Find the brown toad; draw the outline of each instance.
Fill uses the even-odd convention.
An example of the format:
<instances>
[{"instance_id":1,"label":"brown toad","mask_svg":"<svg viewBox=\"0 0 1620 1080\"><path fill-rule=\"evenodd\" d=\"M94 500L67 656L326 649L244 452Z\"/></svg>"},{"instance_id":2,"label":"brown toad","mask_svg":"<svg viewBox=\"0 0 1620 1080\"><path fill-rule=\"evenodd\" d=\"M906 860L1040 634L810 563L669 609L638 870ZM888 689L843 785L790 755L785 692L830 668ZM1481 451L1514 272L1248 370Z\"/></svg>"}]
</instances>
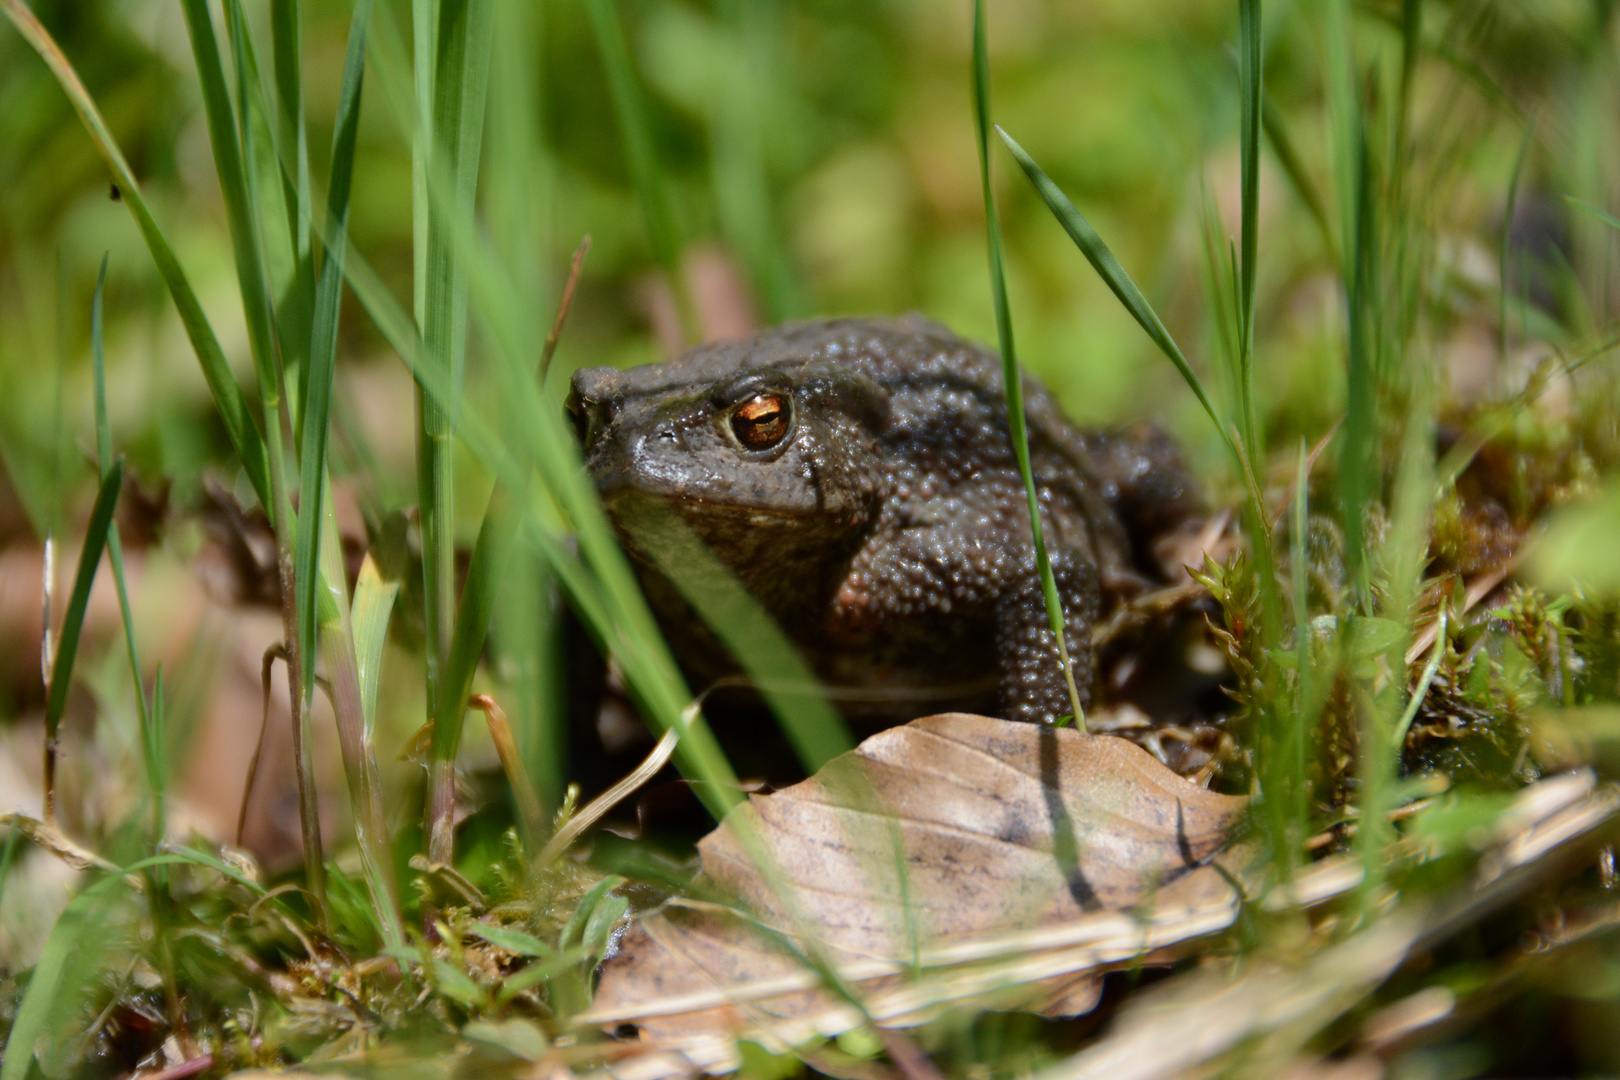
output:
<instances>
[{"instance_id":1,"label":"brown toad","mask_svg":"<svg viewBox=\"0 0 1620 1080\"><path fill-rule=\"evenodd\" d=\"M1039 585L1025 498L1008 433L999 358L931 322L912 317L893 321L851 319L790 324L748 339L701 346L667 362L627 370L599 367L576 372L570 401L593 477L620 531L645 499L674 508L784 627L848 714L898 719L946 708L986 708L1013 719L1049 722L1071 711ZM1116 436L1072 428L1042 386L1025 381L1033 462L1049 549L1067 623L1066 638L1083 695L1091 692L1093 626L1113 605L1161 575L1150 553L1154 536L1187 520L1196 500L1167 440L1150 428ZM660 621L698 686L734 670L724 652L644 555L638 563Z\"/></svg>"}]
</instances>

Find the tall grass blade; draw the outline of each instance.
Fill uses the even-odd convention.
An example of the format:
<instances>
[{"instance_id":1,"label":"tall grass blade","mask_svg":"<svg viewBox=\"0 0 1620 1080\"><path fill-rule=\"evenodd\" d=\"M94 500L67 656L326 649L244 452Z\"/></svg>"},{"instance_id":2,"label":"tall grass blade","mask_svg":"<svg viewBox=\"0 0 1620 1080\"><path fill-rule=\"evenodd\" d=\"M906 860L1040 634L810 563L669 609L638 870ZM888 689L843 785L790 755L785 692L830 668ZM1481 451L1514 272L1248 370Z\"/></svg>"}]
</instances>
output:
<instances>
[{"instance_id":1,"label":"tall grass blade","mask_svg":"<svg viewBox=\"0 0 1620 1080\"><path fill-rule=\"evenodd\" d=\"M692 699L646 605L644 597L590 484L586 481L578 447L557 416L543 407L529 371L513 371L512 343L495 334L508 376L502 387L534 420L516 434L521 440L515 447L506 443L475 414L465 415L458 435L477 459L515 490L522 490L524 477L512 452L527 456L543 483L527 499L520 533L541 555L603 649L620 659L631 693L660 733L674 727L683 732L675 760L684 774L705 781L694 788L698 797L718 820L739 798L736 779L711 733L701 724L688 725L682 714ZM363 258L352 252L345 266L350 287L426 395L448 395L444 375L423 361L411 320ZM560 508L574 527L579 555L557 532L555 508ZM475 295L501 287L492 271Z\"/></svg>"},{"instance_id":2,"label":"tall grass blade","mask_svg":"<svg viewBox=\"0 0 1620 1080\"><path fill-rule=\"evenodd\" d=\"M242 0L222 0L226 33L231 59L229 71L234 77L234 123L240 149L245 200L257 244L257 255L271 340L270 367L280 400L284 400L295 433L301 397L297 392L306 371L310 293L300 293L296 225L296 197L290 173L284 168L273 129L277 124Z\"/></svg>"},{"instance_id":3,"label":"tall grass blade","mask_svg":"<svg viewBox=\"0 0 1620 1080\"><path fill-rule=\"evenodd\" d=\"M652 254L665 273L676 300L686 338L690 341L696 338L695 314L680 271L681 239L657 157L650 121L633 69L630 54L616 6L616 0L585 0L619 125L629 169L646 222Z\"/></svg>"},{"instance_id":4,"label":"tall grass blade","mask_svg":"<svg viewBox=\"0 0 1620 1080\"><path fill-rule=\"evenodd\" d=\"M231 443L262 506L272 506L265 441L225 358L224 352L190 283L149 208L129 166L88 91L58 45L21 0L0 0L0 8L45 62L73 106L118 185L124 202L128 205L186 331Z\"/></svg>"},{"instance_id":5,"label":"tall grass blade","mask_svg":"<svg viewBox=\"0 0 1620 1080\"><path fill-rule=\"evenodd\" d=\"M270 502L264 506L275 532L284 633L286 640L296 767L307 879L324 919L324 863L315 790L311 732L304 685L312 659L301 651L295 581L295 525L282 445L283 387L273 347L271 305L250 173L244 167L242 137L248 134L235 120L207 0L181 0L197 68L216 169L225 201L240 289L263 414ZM244 20L237 0L225 0L238 77L239 97L244 116L260 88L247 77L250 69Z\"/></svg>"},{"instance_id":6,"label":"tall grass blade","mask_svg":"<svg viewBox=\"0 0 1620 1080\"><path fill-rule=\"evenodd\" d=\"M307 131L304 119L301 75L303 68L302 43L302 14L300 0L270 0L271 48L275 90L276 141L280 149L279 160L290 159L291 169L276 169L282 185L282 199L288 215L287 227L293 259L293 278L278 307L277 324L286 350L302 358L312 319L315 290L315 262L312 221L313 213ZM301 385L296 399L300 407L307 398L307 390ZM299 366L306 383L308 376L307 367Z\"/></svg>"},{"instance_id":7,"label":"tall grass blade","mask_svg":"<svg viewBox=\"0 0 1620 1080\"><path fill-rule=\"evenodd\" d=\"M461 597L451 647L439 683L435 709L425 821L430 861L449 863L454 852L453 835L455 783L454 766L473 680L491 622L499 588L507 570L520 519L516 508L509 504L509 495L498 487L493 494L474 547Z\"/></svg>"},{"instance_id":8,"label":"tall grass blade","mask_svg":"<svg viewBox=\"0 0 1620 1080\"><path fill-rule=\"evenodd\" d=\"M485 181L484 217L505 271L512 299L521 301L513 314L522 339L532 341L544 334L539 377L543 390L548 364L558 342L560 322L546 335L542 298L553 292L553 214L558 186L555 158L545 139L545 82L542 56L546 39L546 5L508 2L497 5ZM563 796L567 738L566 695L560 601L553 577L533 551L514 551L507 563L491 636L503 680L502 692L514 721L515 760L521 762L542 806L555 806ZM583 255L583 247L564 287L560 308L569 305ZM504 408L499 417L506 426L526 424L528 419Z\"/></svg>"},{"instance_id":9,"label":"tall grass blade","mask_svg":"<svg viewBox=\"0 0 1620 1080\"><path fill-rule=\"evenodd\" d=\"M729 33L734 47L732 64L717 74L726 90L712 99L709 127L713 133L712 172L716 207L727 242L746 260L772 322L803 316L806 300L781 240L780 227L772 208L765 157L767 110L771 100L770 82L777 67L776 43L784 40L779 21L782 5L776 0L721 0L716 7L717 18Z\"/></svg>"},{"instance_id":10,"label":"tall grass blade","mask_svg":"<svg viewBox=\"0 0 1620 1080\"><path fill-rule=\"evenodd\" d=\"M153 836L160 842L165 834L166 770L143 683L142 670L126 584L123 555L119 530L115 521L109 528L107 540L109 560L116 587L128 660L134 687L148 787L153 799ZM114 466L106 397L105 357L103 328L104 296L108 259L104 254L99 270L92 303L91 337L94 385L94 409L98 470L103 481Z\"/></svg>"},{"instance_id":11,"label":"tall grass blade","mask_svg":"<svg viewBox=\"0 0 1620 1080\"><path fill-rule=\"evenodd\" d=\"M1142 292L1089 222L1012 137L998 127L997 132L1044 202L1105 283L1179 372L1215 426L1219 435L1241 467L1240 455L1225 422L1220 418L1201 381Z\"/></svg>"},{"instance_id":12,"label":"tall grass blade","mask_svg":"<svg viewBox=\"0 0 1620 1080\"><path fill-rule=\"evenodd\" d=\"M1255 293L1258 235L1259 163L1264 76L1260 0L1239 0L1240 152L1241 176L1241 252L1239 292L1240 322L1241 414L1245 446L1252 463L1264 459L1255 399L1254 346Z\"/></svg>"},{"instance_id":13,"label":"tall grass blade","mask_svg":"<svg viewBox=\"0 0 1620 1080\"><path fill-rule=\"evenodd\" d=\"M1037 565L1051 632L1055 639L1076 725L1085 729L1084 714L1065 638L1066 622L1044 538L1037 490L1032 469L1020 371L1017 364L1005 276L1000 227L990 179L988 136L990 122L989 79L986 26L982 0L974 0L973 75L976 133L983 197L986 215L991 287L1003 367L1004 390L1008 409L1009 432L1025 490Z\"/></svg>"},{"instance_id":14,"label":"tall grass blade","mask_svg":"<svg viewBox=\"0 0 1620 1080\"><path fill-rule=\"evenodd\" d=\"M423 201L418 218L425 223L425 248L419 270L426 278L419 297L418 320L426 360L445 376L446 396L419 395L419 501L424 541L424 592L428 639L428 698L431 708L440 701L455 628L454 478L452 456L466 346L466 278L454 247L452 217L471 215L476 187L489 64L491 5L487 0L446 0L415 5L417 42L427 35L433 49L430 59L418 47L417 60L431 59L431 74L418 68L419 99L426 102L425 128L418 133L421 175L415 194ZM445 177L454 197L442 202L431 197L427 187L435 174ZM449 862L449 852L429 850L431 861ZM430 92L423 98L421 82L426 77Z\"/></svg>"},{"instance_id":15,"label":"tall grass blade","mask_svg":"<svg viewBox=\"0 0 1620 1080\"><path fill-rule=\"evenodd\" d=\"M1262 98L1261 107L1262 129L1285 175L1310 214L1322 237L1325 250L1333 260L1339 259L1339 251L1323 196L1308 171L1288 127L1281 114L1269 100Z\"/></svg>"},{"instance_id":16,"label":"tall grass blade","mask_svg":"<svg viewBox=\"0 0 1620 1080\"><path fill-rule=\"evenodd\" d=\"M113 514L121 489L123 470L121 463L114 463L103 479L87 528L62 629L56 643L47 697L45 724L44 816L47 821L54 821L54 784L58 731L66 706L80 636L91 590L112 522Z\"/></svg>"},{"instance_id":17,"label":"tall grass blade","mask_svg":"<svg viewBox=\"0 0 1620 1080\"><path fill-rule=\"evenodd\" d=\"M807 773L812 773L856 745L838 711L829 704L815 675L780 626L714 554L673 511L655 504L642 516L624 521L638 549L649 554L660 570L737 661L779 721Z\"/></svg>"},{"instance_id":18,"label":"tall grass blade","mask_svg":"<svg viewBox=\"0 0 1620 1080\"><path fill-rule=\"evenodd\" d=\"M310 508L324 505L331 404L354 160L364 72L366 35L372 0L359 0L352 17L335 128L327 209L334 246L327 250L317 286L301 425L300 472L300 506ZM306 513L299 516L295 554L295 580L298 591L299 639L301 655L314 656L317 620L316 595L322 513ZM313 680L307 680L304 689L306 709L313 700Z\"/></svg>"},{"instance_id":19,"label":"tall grass blade","mask_svg":"<svg viewBox=\"0 0 1620 1080\"><path fill-rule=\"evenodd\" d=\"M1378 404L1374 358L1376 257L1374 189L1368 157L1366 127L1358 91L1348 4L1335 0L1327 29L1329 99L1335 127L1335 170L1338 178L1347 326L1347 410L1341 441L1340 484L1341 520L1350 579L1363 606L1370 612L1371 597L1367 569L1364 517L1369 501L1375 497L1378 484L1376 454Z\"/></svg>"},{"instance_id":20,"label":"tall grass blade","mask_svg":"<svg viewBox=\"0 0 1620 1080\"><path fill-rule=\"evenodd\" d=\"M206 0L181 0L199 77L216 170L225 202L241 297L261 399L268 408L280 400L279 381L275 369L272 342L272 315L259 234L253 215L254 202L243 157L242 133L236 121L222 63L222 55ZM265 507L273 522L278 518L282 507L274 503ZM239 4L227 0L226 11L240 17ZM241 34L232 34L243 66ZM273 442L277 435L274 427L267 424L266 439ZM238 74L246 97L245 72L239 70ZM272 457L272 473L278 464Z\"/></svg>"}]
</instances>

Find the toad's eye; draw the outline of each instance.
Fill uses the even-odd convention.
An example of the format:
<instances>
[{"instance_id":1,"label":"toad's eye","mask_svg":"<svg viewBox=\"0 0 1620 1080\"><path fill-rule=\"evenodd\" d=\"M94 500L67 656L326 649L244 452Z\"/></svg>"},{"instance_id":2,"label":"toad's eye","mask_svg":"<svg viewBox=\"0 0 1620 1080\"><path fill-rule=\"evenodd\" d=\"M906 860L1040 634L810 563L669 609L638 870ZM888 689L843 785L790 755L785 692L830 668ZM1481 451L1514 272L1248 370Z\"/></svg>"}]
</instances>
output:
<instances>
[{"instance_id":1,"label":"toad's eye","mask_svg":"<svg viewBox=\"0 0 1620 1080\"><path fill-rule=\"evenodd\" d=\"M788 433L791 415L789 399L781 394L762 393L749 398L734 410L730 420L732 431L743 447L752 450L767 450L779 444Z\"/></svg>"}]
</instances>

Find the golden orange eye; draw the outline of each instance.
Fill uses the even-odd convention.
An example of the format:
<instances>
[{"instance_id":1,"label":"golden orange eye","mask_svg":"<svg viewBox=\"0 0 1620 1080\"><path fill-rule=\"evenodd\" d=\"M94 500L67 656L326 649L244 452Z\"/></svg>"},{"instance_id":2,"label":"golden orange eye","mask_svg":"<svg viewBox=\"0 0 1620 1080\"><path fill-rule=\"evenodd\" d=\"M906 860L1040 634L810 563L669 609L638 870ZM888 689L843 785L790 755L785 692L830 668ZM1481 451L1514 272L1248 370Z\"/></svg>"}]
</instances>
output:
<instances>
[{"instance_id":1,"label":"golden orange eye","mask_svg":"<svg viewBox=\"0 0 1620 1080\"><path fill-rule=\"evenodd\" d=\"M782 394L757 394L736 408L731 417L732 430L739 442L750 450L765 450L776 446L788 433L790 417L789 401Z\"/></svg>"}]
</instances>

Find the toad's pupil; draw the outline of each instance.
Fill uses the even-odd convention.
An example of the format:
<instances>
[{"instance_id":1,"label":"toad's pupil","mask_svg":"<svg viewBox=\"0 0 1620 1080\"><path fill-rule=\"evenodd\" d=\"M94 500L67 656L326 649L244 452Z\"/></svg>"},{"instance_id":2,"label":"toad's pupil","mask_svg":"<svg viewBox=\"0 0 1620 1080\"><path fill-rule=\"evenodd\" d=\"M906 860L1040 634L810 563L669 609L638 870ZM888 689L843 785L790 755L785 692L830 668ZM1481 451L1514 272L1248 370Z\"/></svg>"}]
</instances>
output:
<instances>
[{"instance_id":1,"label":"toad's pupil","mask_svg":"<svg viewBox=\"0 0 1620 1080\"><path fill-rule=\"evenodd\" d=\"M767 449L779 443L786 434L788 427L788 414L787 403L781 396L761 394L749 399L733 413L731 422L734 433L742 445L750 449Z\"/></svg>"}]
</instances>

